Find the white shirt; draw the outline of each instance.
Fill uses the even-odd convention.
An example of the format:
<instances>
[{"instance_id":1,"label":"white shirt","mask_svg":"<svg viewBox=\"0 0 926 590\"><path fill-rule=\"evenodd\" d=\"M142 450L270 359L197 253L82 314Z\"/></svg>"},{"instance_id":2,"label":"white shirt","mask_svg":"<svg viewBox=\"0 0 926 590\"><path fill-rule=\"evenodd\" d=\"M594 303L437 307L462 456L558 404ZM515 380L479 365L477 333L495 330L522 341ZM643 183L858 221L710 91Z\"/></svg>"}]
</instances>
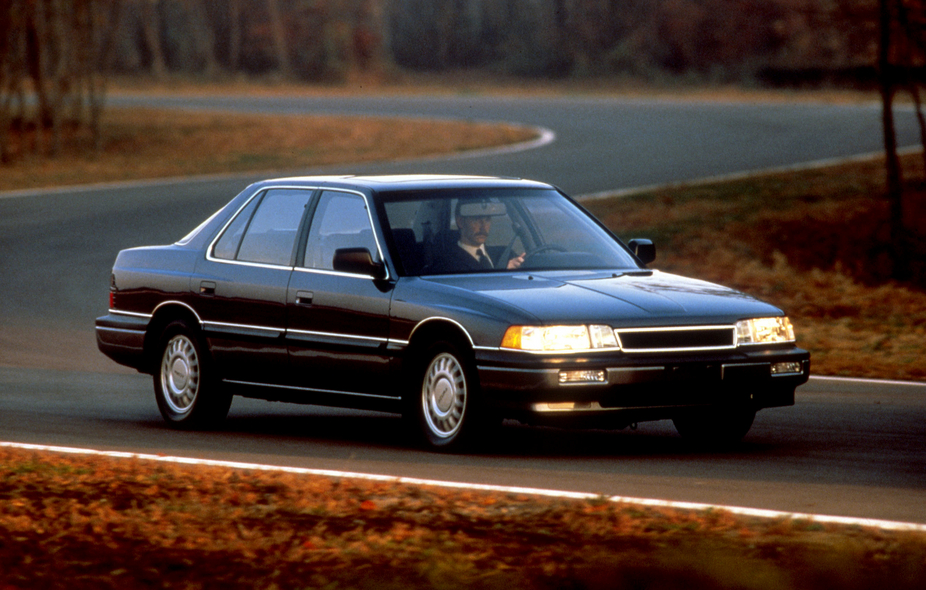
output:
<instances>
[{"instance_id":1,"label":"white shirt","mask_svg":"<svg viewBox=\"0 0 926 590\"><path fill-rule=\"evenodd\" d=\"M479 252L481 252L489 262L490 265L494 267L489 256L486 251L484 245L477 247L472 246L464 243L462 241L458 241L458 245L475 259L479 262Z\"/></svg>"}]
</instances>

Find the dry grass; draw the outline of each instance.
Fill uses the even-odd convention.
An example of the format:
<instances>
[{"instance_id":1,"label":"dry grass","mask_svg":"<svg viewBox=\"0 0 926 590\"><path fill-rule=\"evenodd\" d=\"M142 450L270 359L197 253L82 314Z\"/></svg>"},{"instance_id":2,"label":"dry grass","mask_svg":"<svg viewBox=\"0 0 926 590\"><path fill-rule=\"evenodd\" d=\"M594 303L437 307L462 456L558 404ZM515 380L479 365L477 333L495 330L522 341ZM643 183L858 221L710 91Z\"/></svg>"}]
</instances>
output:
<instances>
[{"instance_id":1,"label":"dry grass","mask_svg":"<svg viewBox=\"0 0 926 590\"><path fill-rule=\"evenodd\" d=\"M308 116L269 116L140 109L108 109L105 116L104 133L105 142L101 154L94 153L89 135L85 130L69 130L64 152L56 158L37 158L29 154L35 139L32 134L15 134L12 143L14 161L0 168L0 190L30 189L88 183L191 175L256 171L287 171L339 163L402 159L506 145L536 138L535 130L523 127L472 122Z\"/></svg>"},{"instance_id":2,"label":"dry grass","mask_svg":"<svg viewBox=\"0 0 926 590\"><path fill-rule=\"evenodd\" d=\"M799 344L811 350L814 374L922 380L926 375L926 294L921 283L901 284L887 279L891 269L884 245L887 213L883 198L883 163L871 162L789 174L779 174L702 186L677 187L626 198L588 203L588 207L623 237L654 237L660 254L653 267L706 279L738 288L784 308L798 327ZM922 187L922 158L916 155L905 160L912 202L926 203ZM910 228L926 228L926 210L906 212ZM922 280L926 255L921 253L913 258Z\"/></svg>"},{"instance_id":3,"label":"dry grass","mask_svg":"<svg viewBox=\"0 0 926 590\"><path fill-rule=\"evenodd\" d=\"M747 519L721 511L696 512L643 507L600 500L578 501L297 475L56 454L35 454L24 450L0 448L0 588L66 589L135 588L490 588L554 589L565 588L807 589L922 588L926 580L926 533L898 533L798 521Z\"/></svg>"},{"instance_id":4,"label":"dry grass","mask_svg":"<svg viewBox=\"0 0 926 590\"><path fill-rule=\"evenodd\" d=\"M663 100L722 102L734 101L776 103L805 101L847 104L871 103L879 100L877 92L841 89L787 90L754 88L732 85L687 84L680 81L658 84L631 77L613 77L554 80L534 79L475 71L459 71L451 73L443 72L438 74L399 72L377 75L359 76L343 82L311 85L275 80L249 79L223 80L215 82L179 77L157 80L136 77L112 80L111 92L148 95L180 93L198 95L226 94L256 96L270 95L303 96L432 96L443 95L527 97L548 96L588 96L627 99L641 98ZM904 95L898 95L896 101L910 100Z\"/></svg>"}]
</instances>

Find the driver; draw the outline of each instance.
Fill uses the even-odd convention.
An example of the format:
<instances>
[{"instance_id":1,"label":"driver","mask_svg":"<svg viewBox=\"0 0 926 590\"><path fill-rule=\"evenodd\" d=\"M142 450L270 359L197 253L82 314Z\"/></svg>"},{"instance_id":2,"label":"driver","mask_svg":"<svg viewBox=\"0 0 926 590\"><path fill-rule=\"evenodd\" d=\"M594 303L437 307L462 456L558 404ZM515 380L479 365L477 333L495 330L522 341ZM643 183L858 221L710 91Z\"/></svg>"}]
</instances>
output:
<instances>
[{"instance_id":1,"label":"driver","mask_svg":"<svg viewBox=\"0 0 926 590\"><path fill-rule=\"evenodd\" d=\"M500 261L493 261L486 249L485 244L491 230L492 218L505 215L506 211L504 204L489 201L469 202L462 200L457 203L455 215L457 225L460 231L459 241L447 249L438 265L444 271L459 271L501 268ZM524 253L509 259L503 268L518 269L524 261Z\"/></svg>"}]
</instances>

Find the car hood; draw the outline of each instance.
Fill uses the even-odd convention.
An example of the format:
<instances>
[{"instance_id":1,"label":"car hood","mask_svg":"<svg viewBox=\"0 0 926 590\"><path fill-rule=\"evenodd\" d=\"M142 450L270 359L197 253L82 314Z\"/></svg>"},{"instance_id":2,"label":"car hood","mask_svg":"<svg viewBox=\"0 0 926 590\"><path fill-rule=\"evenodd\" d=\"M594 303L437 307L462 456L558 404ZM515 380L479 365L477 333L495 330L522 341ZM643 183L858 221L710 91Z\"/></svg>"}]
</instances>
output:
<instances>
[{"instance_id":1,"label":"car hood","mask_svg":"<svg viewBox=\"0 0 926 590\"><path fill-rule=\"evenodd\" d=\"M498 274L432 277L428 280L448 286L467 290L484 298L516 307L546 324L603 322L612 325L635 326L686 325L728 323L750 317L782 314L781 310L738 291L708 282L656 271L612 272L563 272L546 271L533 273Z\"/></svg>"}]
</instances>

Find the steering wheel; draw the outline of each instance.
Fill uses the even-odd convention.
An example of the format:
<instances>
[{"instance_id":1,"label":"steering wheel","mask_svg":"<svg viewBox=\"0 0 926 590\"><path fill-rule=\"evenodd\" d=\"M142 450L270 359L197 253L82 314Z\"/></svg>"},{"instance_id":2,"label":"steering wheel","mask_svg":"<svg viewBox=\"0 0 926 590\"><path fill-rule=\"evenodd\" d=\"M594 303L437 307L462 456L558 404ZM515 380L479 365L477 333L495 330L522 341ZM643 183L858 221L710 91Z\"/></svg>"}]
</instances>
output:
<instances>
[{"instance_id":1,"label":"steering wheel","mask_svg":"<svg viewBox=\"0 0 926 590\"><path fill-rule=\"evenodd\" d=\"M556 244L546 244L527 251L523 255L525 261L532 255L546 251L553 250L563 252L567 252L566 248ZM506 265L512 254L514 242L515 242L519 236L515 235L510 242L509 242L499 258L500 263Z\"/></svg>"},{"instance_id":2,"label":"steering wheel","mask_svg":"<svg viewBox=\"0 0 926 590\"><path fill-rule=\"evenodd\" d=\"M530 257L536 254L549 250L562 252L566 252L568 250L564 247L556 244L546 244L530 250L525 252L524 256L525 260Z\"/></svg>"},{"instance_id":3,"label":"steering wheel","mask_svg":"<svg viewBox=\"0 0 926 590\"><path fill-rule=\"evenodd\" d=\"M539 253L547 251L552 251L565 252L568 250L564 247L556 244L547 244L532 249L525 252L523 260L522 267L526 265L531 257Z\"/></svg>"}]
</instances>

